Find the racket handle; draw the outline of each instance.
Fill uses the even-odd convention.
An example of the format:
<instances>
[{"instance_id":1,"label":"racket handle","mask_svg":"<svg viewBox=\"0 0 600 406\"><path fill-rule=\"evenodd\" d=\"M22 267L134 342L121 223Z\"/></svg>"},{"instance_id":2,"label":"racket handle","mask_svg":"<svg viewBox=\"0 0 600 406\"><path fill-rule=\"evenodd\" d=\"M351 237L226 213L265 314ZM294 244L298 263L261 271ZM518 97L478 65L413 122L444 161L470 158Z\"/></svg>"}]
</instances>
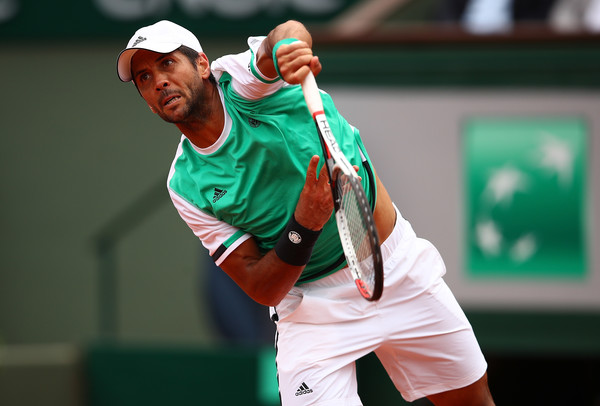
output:
<instances>
[{"instance_id":1,"label":"racket handle","mask_svg":"<svg viewBox=\"0 0 600 406\"><path fill-rule=\"evenodd\" d=\"M320 93L314 76L311 70L305 78L301 84L307 106L312 116L317 112L323 112L323 105Z\"/></svg>"}]
</instances>

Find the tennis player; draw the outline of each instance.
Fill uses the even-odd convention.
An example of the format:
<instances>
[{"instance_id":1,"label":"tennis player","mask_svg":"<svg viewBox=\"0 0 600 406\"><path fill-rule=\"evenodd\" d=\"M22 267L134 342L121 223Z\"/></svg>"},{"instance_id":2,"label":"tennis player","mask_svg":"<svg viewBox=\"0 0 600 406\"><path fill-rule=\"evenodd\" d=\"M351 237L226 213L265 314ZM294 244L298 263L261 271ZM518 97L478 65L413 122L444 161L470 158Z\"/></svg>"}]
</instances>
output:
<instances>
[{"instance_id":1,"label":"tennis player","mask_svg":"<svg viewBox=\"0 0 600 406\"><path fill-rule=\"evenodd\" d=\"M362 405L357 392L355 360L374 351L403 397L409 402L426 396L437 405L493 405L486 378L487 365L468 321L443 279L445 266L437 250L427 241L416 237L411 225L400 214L380 180L358 133L337 111L330 96L321 92L329 123L344 154L356 168L373 209L383 255L385 278L382 299L373 303L361 297L346 266L337 230L327 172L318 136L299 85L310 69L316 76L322 69L318 58L312 54L312 37L302 24L291 20L276 27L265 37L250 37L246 53L224 56L210 63L197 38L190 31L167 20L139 29L118 57L118 77L125 82L131 81L152 111L165 121L175 124L182 133L166 184L176 209L216 262L253 300L271 307L271 317L277 325L277 367L282 405Z\"/></svg>"}]
</instances>

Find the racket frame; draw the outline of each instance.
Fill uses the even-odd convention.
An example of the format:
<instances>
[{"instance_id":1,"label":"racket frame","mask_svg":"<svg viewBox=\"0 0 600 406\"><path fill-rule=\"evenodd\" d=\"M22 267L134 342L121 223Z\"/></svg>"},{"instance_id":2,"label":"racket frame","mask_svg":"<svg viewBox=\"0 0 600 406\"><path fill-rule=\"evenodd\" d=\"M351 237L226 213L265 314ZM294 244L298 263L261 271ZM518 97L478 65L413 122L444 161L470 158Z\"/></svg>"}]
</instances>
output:
<instances>
[{"instance_id":1,"label":"racket frame","mask_svg":"<svg viewBox=\"0 0 600 406\"><path fill-rule=\"evenodd\" d=\"M335 138L325 114L320 94L312 71L303 82L302 86L307 104L317 128L326 160L330 181L338 230L348 267L350 269L356 285L361 295L369 301L379 300L383 290L383 263L378 236L372 211L369 205L358 174L341 149ZM349 178L349 183L361 201L362 215L367 227L366 231L372 251L373 270L375 273L373 290L370 291L368 284L364 281L360 272L360 265L347 230L348 226L345 218L340 208L341 201L336 185L339 177L342 173Z\"/></svg>"}]
</instances>

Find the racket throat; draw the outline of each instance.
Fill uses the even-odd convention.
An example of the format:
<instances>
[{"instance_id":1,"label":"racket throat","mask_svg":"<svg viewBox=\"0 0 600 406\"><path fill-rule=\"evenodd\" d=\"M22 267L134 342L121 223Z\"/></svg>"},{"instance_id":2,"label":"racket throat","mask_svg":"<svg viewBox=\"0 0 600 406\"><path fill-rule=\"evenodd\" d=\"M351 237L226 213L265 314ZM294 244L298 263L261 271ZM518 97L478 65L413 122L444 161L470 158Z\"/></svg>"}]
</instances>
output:
<instances>
[{"instance_id":1,"label":"racket throat","mask_svg":"<svg viewBox=\"0 0 600 406\"><path fill-rule=\"evenodd\" d=\"M337 213L339 211L341 204L341 198L337 197L336 198L335 184L332 183L331 187L332 191L332 195L334 206L334 211Z\"/></svg>"},{"instance_id":2,"label":"racket throat","mask_svg":"<svg viewBox=\"0 0 600 406\"><path fill-rule=\"evenodd\" d=\"M334 206L335 213L338 213L342 203L342 197L338 190L338 178L340 171L339 167L336 167L333 162L333 159L329 158L327 163L328 167L328 172L330 181L329 181L331 189Z\"/></svg>"}]
</instances>

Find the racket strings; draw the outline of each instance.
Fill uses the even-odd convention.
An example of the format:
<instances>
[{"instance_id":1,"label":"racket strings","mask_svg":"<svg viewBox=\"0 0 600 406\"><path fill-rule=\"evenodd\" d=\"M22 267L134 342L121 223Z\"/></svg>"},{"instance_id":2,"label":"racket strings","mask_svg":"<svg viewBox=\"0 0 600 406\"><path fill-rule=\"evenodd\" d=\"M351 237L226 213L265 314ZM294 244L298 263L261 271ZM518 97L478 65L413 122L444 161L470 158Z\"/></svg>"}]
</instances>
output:
<instances>
[{"instance_id":1,"label":"racket strings","mask_svg":"<svg viewBox=\"0 0 600 406\"><path fill-rule=\"evenodd\" d=\"M374 289L375 279L375 271L368 224L364 219L364 208L369 206L365 194L357 186L351 183L359 181L344 174L340 174L337 180L338 195L340 198L340 205L354 252L356 257L356 272L372 293Z\"/></svg>"}]
</instances>

